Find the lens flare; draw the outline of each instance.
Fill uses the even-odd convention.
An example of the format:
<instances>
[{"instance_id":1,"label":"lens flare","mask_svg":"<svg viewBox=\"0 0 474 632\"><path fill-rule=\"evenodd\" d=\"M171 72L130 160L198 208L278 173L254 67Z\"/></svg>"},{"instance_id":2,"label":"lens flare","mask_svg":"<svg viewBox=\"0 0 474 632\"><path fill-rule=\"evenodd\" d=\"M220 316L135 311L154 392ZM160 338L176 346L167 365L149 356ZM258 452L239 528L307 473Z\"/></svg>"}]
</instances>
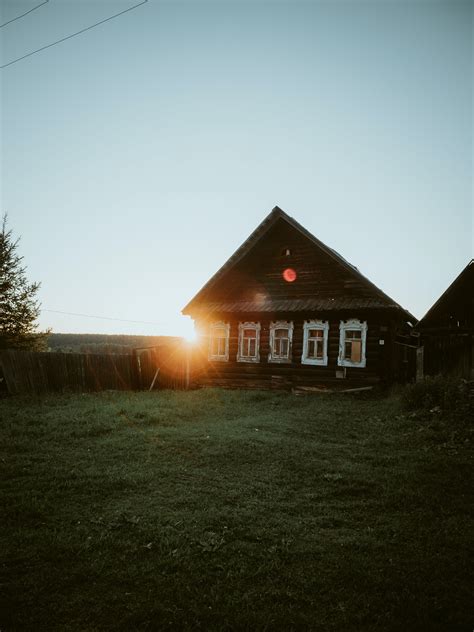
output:
<instances>
[{"instance_id":1,"label":"lens flare","mask_svg":"<svg viewBox=\"0 0 474 632\"><path fill-rule=\"evenodd\" d=\"M291 283L295 281L297 277L297 274L295 270L291 268L288 268L284 270L282 275L284 280L289 283Z\"/></svg>"},{"instance_id":2,"label":"lens flare","mask_svg":"<svg viewBox=\"0 0 474 632\"><path fill-rule=\"evenodd\" d=\"M186 343L190 345L192 345L196 344L198 339L197 334L195 331L188 331L183 337Z\"/></svg>"}]
</instances>

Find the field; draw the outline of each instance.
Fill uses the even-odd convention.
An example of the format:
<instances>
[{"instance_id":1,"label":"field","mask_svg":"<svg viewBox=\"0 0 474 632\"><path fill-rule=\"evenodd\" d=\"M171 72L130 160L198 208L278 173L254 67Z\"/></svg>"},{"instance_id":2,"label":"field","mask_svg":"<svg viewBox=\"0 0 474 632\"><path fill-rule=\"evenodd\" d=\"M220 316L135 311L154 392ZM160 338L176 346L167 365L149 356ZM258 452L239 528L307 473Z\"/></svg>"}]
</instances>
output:
<instances>
[{"instance_id":1,"label":"field","mask_svg":"<svg viewBox=\"0 0 474 632\"><path fill-rule=\"evenodd\" d=\"M322 630L326 631L471 630L474 622L471 606L472 568L469 552L472 523L472 454L466 429L457 430L438 413L418 418L403 412L397 397L323 396L296 397L285 393L206 390L192 392L112 393L0 400L2 511L0 544L2 552L0 630Z\"/></svg>"}]
</instances>

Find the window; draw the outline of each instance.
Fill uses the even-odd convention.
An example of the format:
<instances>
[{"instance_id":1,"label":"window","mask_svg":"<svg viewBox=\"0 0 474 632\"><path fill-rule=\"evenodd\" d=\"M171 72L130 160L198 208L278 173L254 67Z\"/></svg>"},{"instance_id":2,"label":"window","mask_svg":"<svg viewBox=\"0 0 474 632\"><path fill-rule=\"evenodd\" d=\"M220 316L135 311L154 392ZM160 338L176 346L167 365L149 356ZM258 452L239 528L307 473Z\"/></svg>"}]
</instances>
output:
<instances>
[{"instance_id":1,"label":"window","mask_svg":"<svg viewBox=\"0 0 474 632\"><path fill-rule=\"evenodd\" d=\"M242 362L259 362L260 323L252 322L247 322L243 323L239 323L239 339L237 361Z\"/></svg>"},{"instance_id":2,"label":"window","mask_svg":"<svg viewBox=\"0 0 474 632\"><path fill-rule=\"evenodd\" d=\"M229 336L230 326L228 323L218 322L212 324L210 327L209 348L208 360L228 361L229 355Z\"/></svg>"},{"instance_id":3,"label":"window","mask_svg":"<svg viewBox=\"0 0 474 632\"><path fill-rule=\"evenodd\" d=\"M310 320L304 322L303 333L303 352L301 362L304 364L321 365L326 366L328 362L327 352L329 324L327 321L315 320Z\"/></svg>"},{"instance_id":4,"label":"window","mask_svg":"<svg viewBox=\"0 0 474 632\"><path fill-rule=\"evenodd\" d=\"M356 319L349 320L340 322L340 339L338 365L352 367L366 367L366 345L367 323Z\"/></svg>"},{"instance_id":5,"label":"window","mask_svg":"<svg viewBox=\"0 0 474 632\"><path fill-rule=\"evenodd\" d=\"M287 362L291 362L292 338L293 332L293 323L285 321L279 321L270 323L270 352L268 358L269 362L278 362L282 363Z\"/></svg>"}]
</instances>

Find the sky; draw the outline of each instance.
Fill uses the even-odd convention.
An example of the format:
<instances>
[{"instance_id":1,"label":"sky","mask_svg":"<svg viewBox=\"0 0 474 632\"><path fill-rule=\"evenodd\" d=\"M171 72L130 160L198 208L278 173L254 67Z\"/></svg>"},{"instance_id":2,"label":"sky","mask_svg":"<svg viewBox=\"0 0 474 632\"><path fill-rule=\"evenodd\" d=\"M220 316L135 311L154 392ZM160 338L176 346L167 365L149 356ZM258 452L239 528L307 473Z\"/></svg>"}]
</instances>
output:
<instances>
[{"instance_id":1,"label":"sky","mask_svg":"<svg viewBox=\"0 0 474 632\"><path fill-rule=\"evenodd\" d=\"M293 0L147 1L132 9L140 0L0 0L1 14L1 41L1 191L0 210L7 213L31 281L40 281L41 329L51 327L55 332L184 335L193 329L190 319L180 315L180 311L276 204L354 265L376 285L417 317L422 316L474 255L473 196L473 2L458 0ZM59 44L48 45L131 8L126 12ZM44 46L49 47L14 63L9 63Z\"/></svg>"}]
</instances>

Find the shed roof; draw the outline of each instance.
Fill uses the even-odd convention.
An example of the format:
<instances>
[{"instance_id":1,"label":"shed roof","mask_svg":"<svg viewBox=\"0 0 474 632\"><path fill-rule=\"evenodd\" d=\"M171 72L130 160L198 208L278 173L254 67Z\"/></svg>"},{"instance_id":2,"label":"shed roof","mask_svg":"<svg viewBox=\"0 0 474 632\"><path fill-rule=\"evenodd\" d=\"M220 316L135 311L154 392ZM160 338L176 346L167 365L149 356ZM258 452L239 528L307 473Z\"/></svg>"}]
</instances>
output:
<instances>
[{"instance_id":1,"label":"shed roof","mask_svg":"<svg viewBox=\"0 0 474 632\"><path fill-rule=\"evenodd\" d=\"M430 326L436 323L441 316L448 316L450 311L455 311L459 308L459 304L463 304L467 306L470 300L471 316L472 314L474 299L474 259L471 259L466 266L417 324L416 327L420 329Z\"/></svg>"}]
</instances>

